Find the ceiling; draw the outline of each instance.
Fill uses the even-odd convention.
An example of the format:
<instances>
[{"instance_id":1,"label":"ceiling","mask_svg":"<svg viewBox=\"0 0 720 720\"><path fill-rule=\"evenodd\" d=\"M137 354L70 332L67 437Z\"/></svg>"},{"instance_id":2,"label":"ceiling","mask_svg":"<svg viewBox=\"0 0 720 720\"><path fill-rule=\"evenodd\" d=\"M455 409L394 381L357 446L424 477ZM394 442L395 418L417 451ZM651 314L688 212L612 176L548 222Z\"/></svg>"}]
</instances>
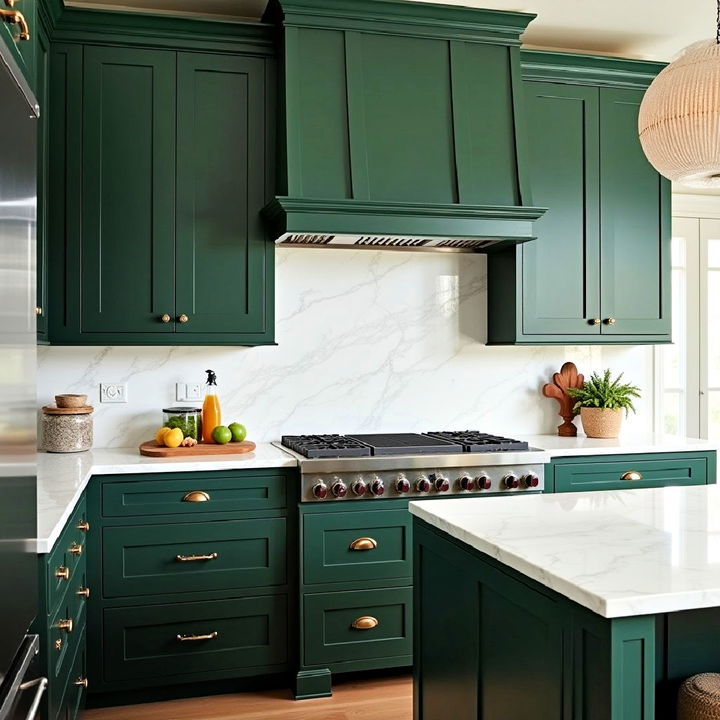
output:
<instances>
[{"instance_id":1,"label":"ceiling","mask_svg":"<svg viewBox=\"0 0 720 720\"><path fill-rule=\"evenodd\" d=\"M538 18L532 22L524 37L525 44L529 46L612 54L652 59L670 60L689 43L714 36L715 4L713 0L571 0L433 0L446 4L506 10L516 10L538 13ZM65 0L68 5L112 8L238 18L257 20L262 14L267 0Z\"/></svg>"}]
</instances>

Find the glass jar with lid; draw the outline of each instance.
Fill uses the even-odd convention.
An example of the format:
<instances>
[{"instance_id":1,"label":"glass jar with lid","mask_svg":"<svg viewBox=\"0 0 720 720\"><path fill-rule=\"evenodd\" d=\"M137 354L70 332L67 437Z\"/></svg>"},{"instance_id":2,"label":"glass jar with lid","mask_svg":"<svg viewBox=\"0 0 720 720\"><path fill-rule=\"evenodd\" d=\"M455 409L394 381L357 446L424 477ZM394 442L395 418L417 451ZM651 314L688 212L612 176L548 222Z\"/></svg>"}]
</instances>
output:
<instances>
[{"instance_id":1,"label":"glass jar with lid","mask_svg":"<svg viewBox=\"0 0 720 720\"><path fill-rule=\"evenodd\" d=\"M184 438L190 437L197 441L201 441L201 416L202 412L200 408L185 406L181 406L163 409L163 426L171 428L181 428Z\"/></svg>"}]
</instances>

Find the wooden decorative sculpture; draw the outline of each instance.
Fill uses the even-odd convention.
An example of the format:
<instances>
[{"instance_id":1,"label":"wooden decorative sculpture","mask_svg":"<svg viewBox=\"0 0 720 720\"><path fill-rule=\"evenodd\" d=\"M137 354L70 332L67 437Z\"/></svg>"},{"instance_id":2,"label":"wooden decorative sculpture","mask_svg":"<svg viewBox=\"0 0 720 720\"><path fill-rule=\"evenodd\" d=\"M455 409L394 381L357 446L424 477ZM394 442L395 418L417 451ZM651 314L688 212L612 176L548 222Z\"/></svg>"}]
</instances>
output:
<instances>
[{"instance_id":1,"label":"wooden decorative sculpture","mask_svg":"<svg viewBox=\"0 0 720 720\"><path fill-rule=\"evenodd\" d=\"M561 368L560 372L553 375L553 384L548 383L543 386L543 394L547 397L556 399L560 406L559 414L564 422L558 426L558 435L564 437L577 437L577 428L572 421L576 414L573 410L575 400L566 393L566 388L578 388L584 384L584 376L578 373L577 368L573 362L565 362Z\"/></svg>"}]
</instances>

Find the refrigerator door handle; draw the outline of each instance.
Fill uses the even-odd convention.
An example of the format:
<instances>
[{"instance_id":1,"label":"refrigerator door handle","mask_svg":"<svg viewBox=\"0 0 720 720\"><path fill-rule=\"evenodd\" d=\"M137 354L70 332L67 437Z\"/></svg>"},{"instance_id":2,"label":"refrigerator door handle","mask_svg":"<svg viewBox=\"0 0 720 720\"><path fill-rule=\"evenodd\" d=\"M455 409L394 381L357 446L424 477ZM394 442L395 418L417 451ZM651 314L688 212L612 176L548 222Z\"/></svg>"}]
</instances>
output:
<instances>
[{"instance_id":1,"label":"refrigerator door handle","mask_svg":"<svg viewBox=\"0 0 720 720\"><path fill-rule=\"evenodd\" d=\"M34 680L23 683L19 686L21 691L26 691L34 687L37 688L35 696L26 716L26 720L36 720L39 707L48 685L48 679L45 677L41 677Z\"/></svg>"}]
</instances>

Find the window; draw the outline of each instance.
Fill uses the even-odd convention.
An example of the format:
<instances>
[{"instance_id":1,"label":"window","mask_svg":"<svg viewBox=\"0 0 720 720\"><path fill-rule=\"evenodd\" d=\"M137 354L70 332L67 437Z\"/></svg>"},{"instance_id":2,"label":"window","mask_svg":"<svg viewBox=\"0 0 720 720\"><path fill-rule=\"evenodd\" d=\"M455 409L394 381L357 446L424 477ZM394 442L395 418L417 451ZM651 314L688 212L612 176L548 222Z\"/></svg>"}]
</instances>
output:
<instances>
[{"instance_id":1,"label":"window","mask_svg":"<svg viewBox=\"0 0 720 720\"><path fill-rule=\"evenodd\" d=\"M656 347L656 428L661 432L720 440L720 219L688 217L675 217L673 221L672 256L672 281L673 345Z\"/></svg>"}]
</instances>

